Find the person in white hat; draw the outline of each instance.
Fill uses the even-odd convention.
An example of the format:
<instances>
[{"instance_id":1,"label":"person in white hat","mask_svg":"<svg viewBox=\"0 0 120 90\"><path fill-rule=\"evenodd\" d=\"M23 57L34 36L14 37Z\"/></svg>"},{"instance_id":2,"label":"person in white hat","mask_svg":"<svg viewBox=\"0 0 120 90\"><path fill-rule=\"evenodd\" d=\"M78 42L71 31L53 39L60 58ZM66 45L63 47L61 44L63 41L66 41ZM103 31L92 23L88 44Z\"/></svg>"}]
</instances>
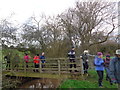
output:
<instances>
[{"instance_id":1,"label":"person in white hat","mask_svg":"<svg viewBox=\"0 0 120 90\"><path fill-rule=\"evenodd\" d=\"M88 67L89 69L88 60L88 55L89 51L88 50L84 50L83 54L80 56L82 56L83 64L84 74L88 74Z\"/></svg>"},{"instance_id":2,"label":"person in white hat","mask_svg":"<svg viewBox=\"0 0 120 90\"><path fill-rule=\"evenodd\" d=\"M110 62L109 69L110 67L110 77L113 83L117 83L118 85L119 90L120 90L120 49L118 49L117 51L116 49L115 58L113 58Z\"/></svg>"}]
</instances>

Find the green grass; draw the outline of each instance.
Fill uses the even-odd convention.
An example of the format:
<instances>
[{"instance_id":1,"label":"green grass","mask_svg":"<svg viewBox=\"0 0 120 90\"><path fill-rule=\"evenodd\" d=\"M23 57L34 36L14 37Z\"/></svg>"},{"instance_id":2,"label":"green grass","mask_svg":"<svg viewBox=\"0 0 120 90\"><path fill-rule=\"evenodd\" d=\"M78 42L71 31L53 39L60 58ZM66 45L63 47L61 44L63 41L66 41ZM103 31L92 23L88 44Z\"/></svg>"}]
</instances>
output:
<instances>
[{"instance_id":1,"label":"green grass","mask_svg":"<svg viewBox=\"0 0 120 90\"><path fill-rule=\"evenodd\" d=\"M63 82L60 86L60 88L99 88L98 85L98 78L97 74L94 70L90 70L92 71L89 71L90 76L86 77L86 80L72 80L68 79L64 81ZM115 88L118 86L116 84L110 85L110 83L104 79L103 81L103 87L106 88ZM105 78L105 72L104 74L104 78Z\"/></svg>"}]
</instances>

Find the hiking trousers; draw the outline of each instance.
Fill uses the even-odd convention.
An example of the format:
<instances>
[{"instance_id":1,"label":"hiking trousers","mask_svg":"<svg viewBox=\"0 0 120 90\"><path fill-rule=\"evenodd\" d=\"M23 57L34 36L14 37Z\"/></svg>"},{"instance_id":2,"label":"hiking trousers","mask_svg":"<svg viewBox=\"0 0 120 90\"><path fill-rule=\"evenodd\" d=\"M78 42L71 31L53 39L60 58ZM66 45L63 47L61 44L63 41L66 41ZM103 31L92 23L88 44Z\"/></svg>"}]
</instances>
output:
<instances>
[{"instance_id":1,"label":"hiking trousers","mask_svg":"<svg viewBox=\"0 0 120 90\"><path fill-rule=\"evenodd\" d=\"M10 62L8 63L7 61L6 69L9 69L10 71Z\"/></svg>"},{"instance_id":2,"label":"hiking trousers","mask_svg":"<svg viewBox=\"0 0 120 90\"><path fill-rule=\"evenodd\" d=\"M76 64L70 64L70 68L74 68L72 67L76 68ZM70 63L75 63L75 59L70 59ZM77 72L77 70L74 71ZM72 71L71 69L70 72Z\"/></svg>"},{"instance_id":3,"label":"hiking trousers","mask_svg":"<svg viewBox=\"0 0 120 90\"><path fill-rule=\"evenodd\" d=\"M87 62L86 62L84 63L83 64L84 74L88 73L88 68L89 66Z\"/></svg>"},{"instance_id":4,"label":"hiking trousers","mask_svg":"<svg viewBox=\"0 0 120 90\"><path fill-rule=\"evenodd\" d=\"M102 86L103 75L104 71L97 71L98 77L99 77L98 82L99 86Z\"/></svg>"}]
</instances>

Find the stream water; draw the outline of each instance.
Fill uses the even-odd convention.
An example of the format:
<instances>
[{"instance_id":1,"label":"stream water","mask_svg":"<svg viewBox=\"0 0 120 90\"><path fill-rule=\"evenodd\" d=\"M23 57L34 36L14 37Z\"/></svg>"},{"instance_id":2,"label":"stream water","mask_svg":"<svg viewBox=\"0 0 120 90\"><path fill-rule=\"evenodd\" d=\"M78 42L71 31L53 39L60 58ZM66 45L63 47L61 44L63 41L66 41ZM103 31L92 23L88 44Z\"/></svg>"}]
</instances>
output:
<instances>
[{"instance_id":1,"label":"stream water","mask_svg":"<svg viewBox=\"0 0 120 90\"><path fill-rule=\"evenodd\" d=\"M60 84L60 80L56 79L36 79L32 80L28 82L27 82L20 86L20 88L58 88Z\"/></svg>"}]
</instances>

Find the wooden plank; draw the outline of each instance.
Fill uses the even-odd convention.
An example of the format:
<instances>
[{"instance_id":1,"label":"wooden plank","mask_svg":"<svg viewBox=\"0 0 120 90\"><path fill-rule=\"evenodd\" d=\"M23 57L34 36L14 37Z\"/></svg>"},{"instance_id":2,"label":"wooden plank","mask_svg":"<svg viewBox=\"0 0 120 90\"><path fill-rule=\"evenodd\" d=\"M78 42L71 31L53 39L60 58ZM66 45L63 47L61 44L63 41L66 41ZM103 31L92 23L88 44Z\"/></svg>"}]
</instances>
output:
<instances>
[{"instance_id":1,"label":"wooden plank","mask_svg":"<svg viewBox=\"0 0 120 90\"><path fill-rule=\"evenodd\" d=\"M24 71L26 74L26 62L24 62Z\"/></svg>"},{"instance_id":2,"label":"wooden plank","mask_svg":"<svg viewBox=\"0 0 120 90\"><path fill-rule=\"evenodd\" d=\"M14 76L18 76L21 77L19 76L24 77L30 77L43 78L58 78L56 79L62 78L66 78L71 77L67 75L63 75L53 74L49 74L45 73L47 74L43 73L39 74L40 73L31 73L31 72L26 74L26 73L17 72L13 73L9 73L11 72L7 73L6 75Z\"/></svg>"}]
</instances>

